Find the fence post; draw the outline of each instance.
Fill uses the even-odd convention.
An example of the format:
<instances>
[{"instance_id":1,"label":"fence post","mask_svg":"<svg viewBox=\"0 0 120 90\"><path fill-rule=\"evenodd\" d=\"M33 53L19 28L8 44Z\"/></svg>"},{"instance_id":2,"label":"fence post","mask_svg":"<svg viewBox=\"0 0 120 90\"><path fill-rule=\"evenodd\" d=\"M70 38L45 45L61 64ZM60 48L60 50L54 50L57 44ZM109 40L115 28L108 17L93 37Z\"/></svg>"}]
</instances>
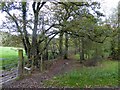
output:
<instances>
[{"instance_id":1,"label":"fence post","mask_svg":"<svg viewBox=\"0 0 120 90\"><path fill-rule=\"evenodd\" d=\"M42 53L41 56L41 60L40 69L41 73L43 69L43 64Z\"/></svg>"},{"instance_id":2,"label":"fence post","mask_svg":"<svg viewBox=\"0 0 120 90\"><path fill-rule=\"evenodd\" d=\"M32 54L32 63L31 72L31 74L34 69L34 56Z\"/></svg>"},{"instance_id":3,"label":"fence post","mask_svg":"<svg viewBox=\"0 0 120 90\"><path fill-rule=\"evenodd\" d=\"M23 54L23 50L22 49L18 49L18 55L19 59L18 66L18 76L21 77L23 76L24 63Z\"/></svg>"}]
</instances>

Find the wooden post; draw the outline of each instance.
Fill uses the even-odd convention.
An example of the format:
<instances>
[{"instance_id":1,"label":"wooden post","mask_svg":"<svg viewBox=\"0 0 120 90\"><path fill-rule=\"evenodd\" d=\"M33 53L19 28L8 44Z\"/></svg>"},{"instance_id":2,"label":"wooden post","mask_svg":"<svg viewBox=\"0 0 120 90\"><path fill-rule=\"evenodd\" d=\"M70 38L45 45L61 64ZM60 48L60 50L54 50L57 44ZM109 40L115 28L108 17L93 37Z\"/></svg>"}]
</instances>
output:
<instances>
[{"instance_id":1,"label":"wooden post","mask_svg":"<svg viewBox=\"0 0 120 90\"><path fill-rule=\"evenodd\" d=\"M43 61L42 56L41 54L41 60L40 69L41 73L43 69Z\"/></svg>"},{"instance_id":2,"label":"wooden post","mask_svg":"<svg viewBox=\"0 0 120 90\"><path fill-rule=\"evenodd\" d=\"M31 68L31 74L34 68L34 56L32 54L32 68L31 66L32 70Z\"/></svg>"},{"instance_id":3,"label":"wooden post","mask_svg":"<svg viewBox=\"0 0 120 90\"><path fill-rule=\"evenodd\" d=\"M24 62L23 55L23 51L24 50L20 49L18 51L19 60L18 67L18 76L21 77L23 76Z\"/></svg>"}]
</instances>

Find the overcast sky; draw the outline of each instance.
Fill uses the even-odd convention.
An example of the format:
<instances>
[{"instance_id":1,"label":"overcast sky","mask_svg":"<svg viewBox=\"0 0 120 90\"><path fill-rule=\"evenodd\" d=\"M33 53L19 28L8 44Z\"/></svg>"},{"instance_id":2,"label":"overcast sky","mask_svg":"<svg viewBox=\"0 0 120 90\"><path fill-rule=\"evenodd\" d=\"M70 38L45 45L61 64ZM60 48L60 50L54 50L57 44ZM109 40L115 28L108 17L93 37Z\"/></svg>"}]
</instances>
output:
<instances>
[{"instance_id":1,"label":"overcast sky","mask_svg":"<svg viewBox=\"0 0 120 90\"><path fill-rule=\"evenodd\" d=\"M116 9L118 5L118 3L120 0L97 0L101 2L101 6L105 14L108 16L111 14L112 14L113 11L115 7Z\"/></svg>"},{"instance_id":2,"label":"overcast sky","mask_svg":"<svg viewBox=\"0 0 120 90\"><path fill-rule=\"evenodd\" d=\"M103 8L101 8L104 13L107 17L111 14L115 7L116 8L118 5L118 3L120 0L92 0L95 1L99 1L101 3L101 7ZM3 13L0 12L0 23L1 25L1 20L5 20L3 19L5 18Z\"/></svg>"}]
</instances>

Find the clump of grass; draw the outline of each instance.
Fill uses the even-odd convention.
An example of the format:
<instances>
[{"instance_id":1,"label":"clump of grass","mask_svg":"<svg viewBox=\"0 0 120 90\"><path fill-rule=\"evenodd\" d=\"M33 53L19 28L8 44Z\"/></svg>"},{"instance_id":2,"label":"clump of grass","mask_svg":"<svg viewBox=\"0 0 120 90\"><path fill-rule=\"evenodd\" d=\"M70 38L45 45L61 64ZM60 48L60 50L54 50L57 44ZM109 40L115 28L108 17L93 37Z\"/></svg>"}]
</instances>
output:
<instances>
[{"instance_id":1,"label":"clump of grass","mask_svg":"<svg viewBox=\"0 0 120 90\"><path fill-rule=\"evenodd\" d=\"M82 88L87 87L117 87L118 85L118 62L116 61L104 61L101 66L93 67L85 67L78 69L72 71L63 75L62 75L55 77L54 77L50 80L44 82L46 87L52 87L50 86L57 87L78 87Z\"/></svg>"}]
</instances>

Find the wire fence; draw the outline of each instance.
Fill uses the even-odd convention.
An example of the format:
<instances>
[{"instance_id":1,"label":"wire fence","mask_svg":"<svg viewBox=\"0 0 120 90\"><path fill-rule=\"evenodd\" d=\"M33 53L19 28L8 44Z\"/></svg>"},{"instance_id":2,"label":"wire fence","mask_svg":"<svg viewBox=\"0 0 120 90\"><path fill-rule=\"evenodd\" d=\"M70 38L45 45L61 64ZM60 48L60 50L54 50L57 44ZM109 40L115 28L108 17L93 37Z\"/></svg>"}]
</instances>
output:
<instances>
[{"instance_id":1,"label":"wire fence","mask_svg":"<svg viewBox=\"0 0 120 90\"><path fill-rule=\"evenodd\" d=\"M6 61L6 60L9 60L9 59L4 59L4 60L2 60L2 65L0 65L0 84L2 85L3 84L10 81L13 80L18 77L18 60L17 59L8 63L5 63L9 61ZM4 61L5 60L5 61Z\"/></svg>"},{"instance_id":2,"label":"wire fence","mask_svg":"<svg viewBox=\"0 0 120 90\"><path fill-rule=\"evenodd\" d=\"M0 84L3 84L14 79L18 77L18 64L17 63L13 63L11 64L7 64L9 65L0 66L4 69L0 70L1 73L0 74Z\"/></svg>"},{"instance_id":3,"label":"wire fence","mask_svg":"<svg viewBox=\"0 0 120 90\"><path fill-rule=\"evenodd\" d=\"M11 63L13 64L9 64L1 66L3 70L11 71L9 70L16 68L17 68L18 64L19 63Z\"/></svg>"},{"instance_id":4,"label":"wire fence","mask_svg":"<svg viewBox=\"0 0 120 90\"><path fill-rule=\"evenodd\" d=\"M18 74L18 69L13 69L10 71L0 71L3 73L0 73L0 84L3 84L16 78L17 78Z\"/></svg>"}]
</instances>

